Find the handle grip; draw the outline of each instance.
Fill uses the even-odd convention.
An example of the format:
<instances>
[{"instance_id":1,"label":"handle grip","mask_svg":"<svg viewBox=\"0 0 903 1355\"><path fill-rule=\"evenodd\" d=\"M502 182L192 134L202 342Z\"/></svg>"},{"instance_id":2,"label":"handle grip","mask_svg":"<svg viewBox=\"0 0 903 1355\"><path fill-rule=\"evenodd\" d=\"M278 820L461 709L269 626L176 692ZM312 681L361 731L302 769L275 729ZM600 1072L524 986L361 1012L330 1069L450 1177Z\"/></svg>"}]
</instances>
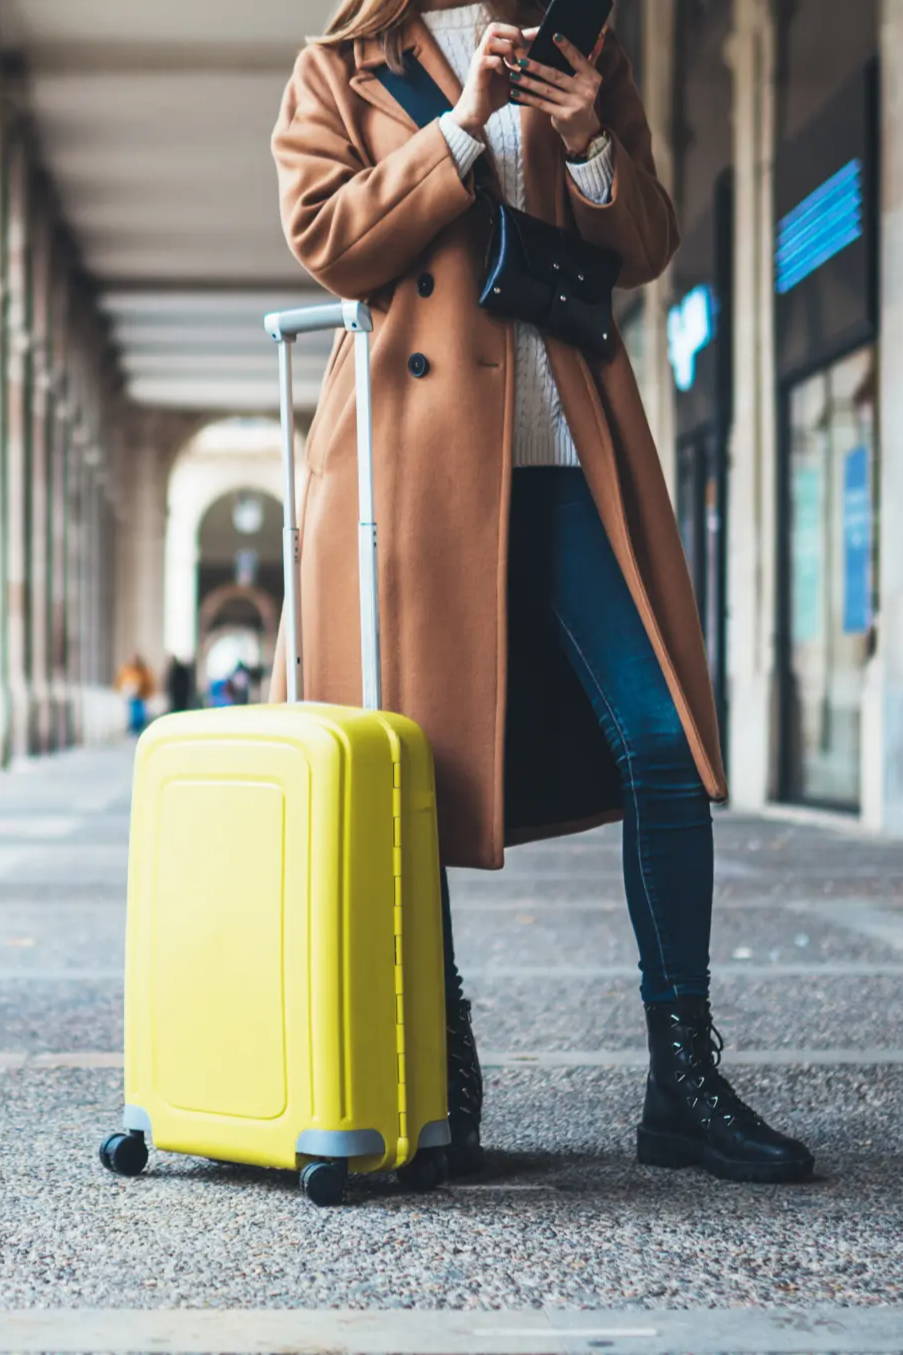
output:
<instances>
[{"instance_id":1,"label":"handle grip","mask_svg":"<svg viewBox=\"0 0 903 1355\"><path fill-rule=\"evenodd\" d=\"M278 345L284 486L283 558L287 627L287 693L290 703L301 700L301 617L298 572L300 544L295 502L295 439L291 347L298 335L343 327L354 334L355 354L359 508L359 553L363 699L364 708L377 710L381 707L381 677L377 554L377 528L374 515L372 448L372 415L369 335L373 327L371 311L362 301L340 301L267 314L263 326Z\"/></svg>"},{"instance_id":2,"label":"handle grip","mask_svg":"<svg viewBox=\"0 0 903 1355\"><path fill-rule=\"evenodd\" d=\"M271 312L264 317L264 328L275 341L291 341L300 334L317 332L341 327L351 331L373 331L372 316L369 308L364 302L341 300L336 302L310 306L279 312Z\"/></svg>"}]
</instances>

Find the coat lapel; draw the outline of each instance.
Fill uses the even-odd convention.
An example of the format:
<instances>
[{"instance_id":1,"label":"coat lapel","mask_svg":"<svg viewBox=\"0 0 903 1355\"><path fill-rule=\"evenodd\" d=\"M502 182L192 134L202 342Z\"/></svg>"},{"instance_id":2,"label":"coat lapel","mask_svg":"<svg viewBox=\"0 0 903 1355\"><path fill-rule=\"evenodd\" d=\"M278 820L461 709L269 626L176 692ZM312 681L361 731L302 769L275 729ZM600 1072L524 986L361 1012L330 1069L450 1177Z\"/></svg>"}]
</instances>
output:
<instances>
[{"instance_id":1,"label":"coat lapel","mask_svg":"<svg viewBox=\"0 0 903 1355\"><path fill-rule=\"evenodd\" d=\"M562 174L560 140L548 117L538 110L523 105L519 110L524 161L526 210L544 220L561 225L565 224L565 187ZM376 68L384 64L382 49L377 37L354 39L355 72L350 79L351 87L364 99L413 131L418 126L386 89L375 74ZM412 51L452 104L460 97L462 85L428 26L418 14L413 14L404 27L403 49ZM493 172L496 190L501 190L491 153L487 157Z\"/></svg>"},{"instance_id":2,"label":"coat lapel","mask_svg":"<svg viewBox=\"0 0 903 1355\"><path fill-rule=\"evenodd\" d=\"M350 81L351 87L364 99L413 130L418 126L385 88L375 74L375 69L385 63L379 39L368 37L354 39L355 72ZM403 49L412 51L452 104L456 103L463 87L428 27L418 13L407 21L403 31Z\"/></svg>"}]
</instances>

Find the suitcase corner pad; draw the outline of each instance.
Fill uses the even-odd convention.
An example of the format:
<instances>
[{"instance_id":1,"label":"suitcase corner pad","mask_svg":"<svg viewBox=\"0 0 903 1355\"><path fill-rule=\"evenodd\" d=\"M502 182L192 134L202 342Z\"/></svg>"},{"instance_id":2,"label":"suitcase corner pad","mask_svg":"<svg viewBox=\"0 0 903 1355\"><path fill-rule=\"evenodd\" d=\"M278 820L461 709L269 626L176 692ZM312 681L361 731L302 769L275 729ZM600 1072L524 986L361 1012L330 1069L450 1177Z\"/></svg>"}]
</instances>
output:
<instances>
[{"instance_id":1,"label":"suitcase corner pad","mask_svg":"<svg viewBox=\"0 0 903 1355\"><path fill-rule=\"evenodd\" d=\"M142 1107L134 1105L125 1105L123 1112L123 1128L128 1131L141 1131L150 1139L152 1139L152 1127L149 1114Z\"/></svg>"},{"instance_id":2,"label":"suitcase corner pad","mask_svg":"<svg viewBox=\"0 0 903 1355\"><path fill-rule=\"evenodd\" d=\"M344 1131L316 1130L305 1130L297 1138L296 1151L306 1156L347 1158L375 1156L385 1157L386 1147L383 1135L375 1128Z\"/></svg>"}]
</instances>

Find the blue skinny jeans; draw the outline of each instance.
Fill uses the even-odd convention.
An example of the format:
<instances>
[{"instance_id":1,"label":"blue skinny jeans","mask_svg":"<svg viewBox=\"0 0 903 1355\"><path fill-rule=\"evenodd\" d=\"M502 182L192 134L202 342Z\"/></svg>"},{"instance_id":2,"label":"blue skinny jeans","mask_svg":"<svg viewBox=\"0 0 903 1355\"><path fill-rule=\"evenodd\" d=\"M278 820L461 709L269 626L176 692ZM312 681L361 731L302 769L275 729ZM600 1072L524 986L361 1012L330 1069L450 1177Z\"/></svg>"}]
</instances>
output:
<instances>
[{"instance_id":1,"label":"blue skinny jeans","mask_svg":"<svg viewBox=\"0 0 903 1355\"><path fill-rule=\"evenodd\" d=\"M510 571L533 571L537 600L586 693L618 767L623 790L622 859L627 904L639 951L640 993L645 1002L670 1001L681 995L708 995L713 876L713 838L710 799L701 781L671 695L597 511L581 467L526 467L513 470ZM447 873L441 868L446 957L446 986L450 1004L461 997L461 980L455 963Z\"/></svg>"}]
</instances>

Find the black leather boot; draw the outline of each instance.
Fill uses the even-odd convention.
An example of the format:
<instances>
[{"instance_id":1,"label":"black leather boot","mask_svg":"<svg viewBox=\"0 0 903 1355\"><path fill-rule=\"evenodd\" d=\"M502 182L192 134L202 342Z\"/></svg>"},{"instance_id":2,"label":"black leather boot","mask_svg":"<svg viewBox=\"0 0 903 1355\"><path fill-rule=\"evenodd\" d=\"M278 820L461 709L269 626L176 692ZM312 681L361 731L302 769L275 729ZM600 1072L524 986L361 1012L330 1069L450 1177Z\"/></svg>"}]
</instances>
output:
<instances>
[{"instance_id":1,"label":"black leather boot","mask_svg":"<svg viewBox=\"0 0 903 1355\"><path fill-rule=\"evenodd\" d=\"M456 995L447 1014L448 1094L451 1143L447 1150L449 1173L453 1177L475 1173L483 1166L484 1154L480 1141L480 1127L483 1097L482 1074L471 1024L471 1003L466 999Z\"/></svg>"},{"instance_id":2,"label":"black leather boot","mask_svg":"<svg viewBox=\"0 0 903 1355\"><path fill-rule=\"evenodd\" d=\"M683 997L671 1003L645 1003L650 1056L644 1112L637 1134L638 1160L643 1164L674 1168L698 1165L719 1178L752 1182L792 1182L811 1176L814 1164L812 1153L801 1143L772 1129L740 1099L718 1068L724 1043L712 1020L707 998Z\"/></svg>"}]
</instances>

